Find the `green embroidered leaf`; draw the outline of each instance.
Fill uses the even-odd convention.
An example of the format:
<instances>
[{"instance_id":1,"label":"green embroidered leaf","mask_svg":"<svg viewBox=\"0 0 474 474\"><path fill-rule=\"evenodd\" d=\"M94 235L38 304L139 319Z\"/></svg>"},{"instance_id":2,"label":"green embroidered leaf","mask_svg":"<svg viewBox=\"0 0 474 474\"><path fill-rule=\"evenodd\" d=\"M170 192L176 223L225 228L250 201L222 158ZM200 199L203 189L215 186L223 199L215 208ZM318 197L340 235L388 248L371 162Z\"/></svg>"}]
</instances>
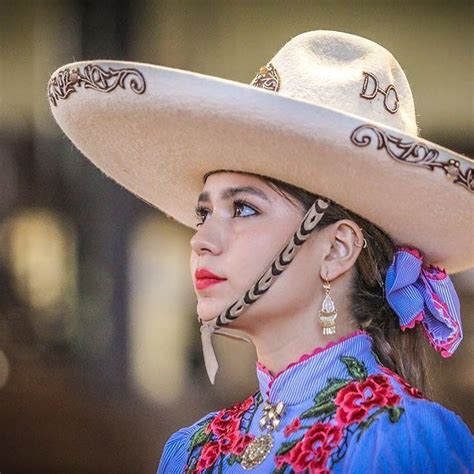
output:
<instances>
[{"instance_id":1,"label":"green embroidered leaf","mask_svg":"<svg viewBox=\"0 0 474 474\"><path fill-rule=\"evenodd\" d=\"M389 418L392 423L398 422L398 421L405 410L401 407L390 407L388 408Z\"/></svg>"},{"instance_id":2,"label":"green embroidered leaf","mask_svg":"<svg viewBox=\"0 0 474 474\"><path fill-rule=\"evenodd\" d=\"M379 408L375 411L367 418L363 421L358 424L357 429L358 430L360 430L358 436L356 440L358 442L363 433L370 427L373 422L377 420L379 416L382 412L386 411L386 407L383 407Z\"/></svg>"},{"instance_id":3,"label":"green embroidered leaf","mask_svg":"<svg viewBox=\"0 0 474 474\"><path fill-rule=\"evenodd\" d=\"M227 460L227 463L230 465L232 465L236 463L241 463L242 461L242 455L231 454Z\"/></svg>"},{"instance_id":4,"label":"green embroidered leaf","mask_svg":"<svg viewBox=\"0 0 474 474\"><path fill-rule=\"evenodd\" d=\"M352 381L343 379L330 378L325 388L320 391L314 398L315 405L318 405L329 401L333 399L339 390Z\"/></svg>"},{"instance_id":5,"label":"green embroidered leaf","mask_svg":"<svg viewBox=\"0 0 474 474\"><path fill-rule=\"evenodd\" d=\"M275 468L272 472L272 474L284 474L288 465L289 464L285 463L279 468Z\"/></svg>"},{"instance_id":6,"label":"green embroidered leaf","mask_svg":"<svg viewBox=\"0 0 474 474\"><path fill-rule=\"evenodd\" d=\"M205 425L203 425L200 429L195 432L191 438L190 443L188 450L191 451L196 447L205 444L211 437L211 433L206 433L205 431L210 422Z\"/></svg>"},{"instance_id":7,"label":"green embroidered leaf","mask_svg":"<svg viewBox=\"0 0 474 474\"><path fill-rule=\"evenodd\" d=\"M364 364L360 361L353 357L345 356L341 356L340 359L346 366L349 372L352 377L359 380L363 380L367 378L368 374Z\"/></svg>"},{"instance_id":8,"label":"green embroidered leaf","mask_svg":"<svg viewBox=\"0 0 474 474\"><path fill-rule=\"evenodd\" d=\"M257 391L254 397L256 404L260 404L263 403L263 397L260 391Z\"/></svg>"},{"instance_id":9,"label":"green embroidered leaf","mask_svg":"<svg viewBox=\"0 0 474 474\"><path fill-rule=\"evenodd\" d=\"M330 385L338 383L346 382L350 382L350 380L337 378L333 377L329 377L331 378L328 378L328 385Z\"/></svg>"},{"instance_id":10,"label":"green embroidered leaf","mask_svg":"<svg viewBox=\"0 0 474 474\"><path fill-rule=\"evenodd\" d=\"M276 455L281 455L285 454L291 450L302 438L300 438L300 439L289 442L286 442L282 444L280 448L276 453Z\"/></svg>"},{"instance_id":11,"label":"green embroidered leaf","mask_svg":"<svg viewBox=\"0 0 474 474\"><path fill-rule=\"evenodd\" d=\"M312 418L317 417L323 415L327 415L331 414L336 411L336 407L333 401L327 401L329 402L322 403L314 406L303 412L300 416L301 419L308 418Z\"/></svg>"}]
</instances>

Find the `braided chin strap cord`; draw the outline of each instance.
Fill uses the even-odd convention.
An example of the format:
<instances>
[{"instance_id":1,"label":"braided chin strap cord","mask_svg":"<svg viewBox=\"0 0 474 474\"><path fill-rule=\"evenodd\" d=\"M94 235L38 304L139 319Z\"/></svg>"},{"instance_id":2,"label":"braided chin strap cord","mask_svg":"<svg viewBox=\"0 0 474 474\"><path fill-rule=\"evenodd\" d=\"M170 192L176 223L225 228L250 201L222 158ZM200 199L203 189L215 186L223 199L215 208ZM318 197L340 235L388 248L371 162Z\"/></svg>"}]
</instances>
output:
<instances>
[{"instance_id":1,"label":"braided chin strap cord","mask_svg":"<svg viewBox=\"0 0 474 474\"><path fill-rule=\"evenodd\" d=\"M297 230L287 242L272 263L245 294L212 320L204 322L199 318L203 352L206 369L210 381L213 385L218 368L218 363L212 343L212 335L216 334L242 340L251 343L250 339L224 330L220 327L227 325L233 320L237 319L243 312L247 308L261 297L271 286L279 275L286 269L293 259L301 246L309 237L324 214L324 210L329 206L328 202L318 199L313 204L303 218Z\"/></svg>"}]
</instances>

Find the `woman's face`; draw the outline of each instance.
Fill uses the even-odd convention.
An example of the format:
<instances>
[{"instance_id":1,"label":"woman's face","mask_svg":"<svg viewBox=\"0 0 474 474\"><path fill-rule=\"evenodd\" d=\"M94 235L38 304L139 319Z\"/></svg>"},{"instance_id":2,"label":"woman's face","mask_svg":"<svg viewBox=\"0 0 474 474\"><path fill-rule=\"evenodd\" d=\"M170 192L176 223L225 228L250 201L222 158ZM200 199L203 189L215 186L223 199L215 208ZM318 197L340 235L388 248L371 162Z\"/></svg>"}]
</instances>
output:
<instances>
[{"instance_id":1,"label":"woman's face","mask_svg":"<svg viewBox=\"0 0 474 474\"><path fill-rule=\"evenodd\" d=\"M256 176L230 172L218 172L208 177L202 190L197 230L191 240L190 266L197 300L197 312L202 321L213 319L243 295L267 268L297 228L304 215L303 209L291 203ZM251 333L256 321L262 323L264 319L283 317L301 305L312 304L320 290L319 268L317 268L317 233L313 232L309 239L304 243L291 263L261 298L245 310L230 326ZM197 285L195 271L205 268L225 280L205 287Z\"/></svg>"}]
</instances>

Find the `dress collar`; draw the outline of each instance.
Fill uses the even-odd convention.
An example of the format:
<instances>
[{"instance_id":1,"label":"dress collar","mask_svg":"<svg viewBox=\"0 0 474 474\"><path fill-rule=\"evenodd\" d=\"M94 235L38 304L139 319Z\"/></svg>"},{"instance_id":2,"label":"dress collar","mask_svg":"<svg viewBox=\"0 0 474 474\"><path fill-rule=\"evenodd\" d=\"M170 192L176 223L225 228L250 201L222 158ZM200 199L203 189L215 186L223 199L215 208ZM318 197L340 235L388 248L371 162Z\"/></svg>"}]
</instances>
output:
<instances>
[{"instance_id":1,"label":"dress collar","mask_svg":"<svg viewBox=\"0 0 474 474\"><path fill-rule=\"evenodd\" d=\"M365 363L369 375L380 371L378 363L372 350L373 338L365 331L360 329L348 335L321 347L317 347L310 353L304 354L295 362L290 363L287 367L274 376L268 370L261 362L257 361L256 364L260 393L273 404L283 401L287 405L295 405L310 399L327 384L329 378L349 378L347 366L340 360L340 356L353 357Z\"/></svg>"}]
</instances>

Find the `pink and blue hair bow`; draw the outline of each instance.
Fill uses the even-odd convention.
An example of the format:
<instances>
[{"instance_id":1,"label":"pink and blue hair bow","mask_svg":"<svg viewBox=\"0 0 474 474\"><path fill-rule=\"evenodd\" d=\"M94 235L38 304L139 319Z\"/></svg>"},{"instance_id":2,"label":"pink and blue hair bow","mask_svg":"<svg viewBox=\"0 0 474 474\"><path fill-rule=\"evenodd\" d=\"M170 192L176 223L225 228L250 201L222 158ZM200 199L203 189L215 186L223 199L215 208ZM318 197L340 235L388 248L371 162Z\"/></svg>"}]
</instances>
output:
<instances>
[{"instance_id":1,"label":"pink and blue hair bow","mask_svg":"<svg viewBox=\"0 0 474 474\"><path fill-rule=\"evenodd\" d=\"M388 268L385 280L385 295L388 302L391 307L399 317L401 330L412 328L418 323L422 324L424 334L433 348L446 358L451 356L457 348L463 337L460 313L460 304L458 296L452 282L445 270L433 265L427 265L423 263L423 258L417 249L406 247L398 247L395 252L392 264Z\"/></svg>"}]
</instances>

